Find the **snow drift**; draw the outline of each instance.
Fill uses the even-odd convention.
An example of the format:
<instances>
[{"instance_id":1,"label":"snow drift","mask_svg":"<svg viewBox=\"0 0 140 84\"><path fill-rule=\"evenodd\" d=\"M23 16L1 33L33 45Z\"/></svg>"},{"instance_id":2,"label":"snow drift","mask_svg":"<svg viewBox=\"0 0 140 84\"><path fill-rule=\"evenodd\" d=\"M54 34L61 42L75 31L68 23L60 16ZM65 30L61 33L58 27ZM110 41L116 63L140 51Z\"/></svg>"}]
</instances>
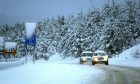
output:
<instances>
[{"instance_id":1,"label":"snow drift","mask_svg":"<svg viewBox=\"0 0 140 84\"><path fill-rule=\"evenodd\" d=\"M121 54L114 57L110 59L110 64L121 65L126 66L139 67L140 67L140 44L138 45L137 45L133 47L122 52Z\"/></svg>"}]
</instances>

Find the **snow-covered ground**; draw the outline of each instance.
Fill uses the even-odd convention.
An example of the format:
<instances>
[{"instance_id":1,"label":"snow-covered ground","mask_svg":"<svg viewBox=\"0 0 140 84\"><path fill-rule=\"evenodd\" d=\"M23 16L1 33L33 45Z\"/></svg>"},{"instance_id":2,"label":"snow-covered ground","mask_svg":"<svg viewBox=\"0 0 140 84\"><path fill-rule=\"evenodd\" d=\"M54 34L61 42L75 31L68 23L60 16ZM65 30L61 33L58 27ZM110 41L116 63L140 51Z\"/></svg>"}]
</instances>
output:
<instances>
[{"instance_id":1,"label":"snow-covered ground","mask_svg":"<svg viewBox=\"0 0 140 84\"><path fill-rule=\"evenodd\" d=\"M50 58L47 62L52 63L58 63L61 64L59 63L64 64L79 64L79 58L70 57L65 59L61 58L59 54L57 53L52 56Z\"/></svg>"},{"instance_id":2,"label":"snow-covered ground","mask_svg":"<svg viewBox=\"0 0 140 84\"><path fill-rule=\"evenodd\" d=\"M0 83L5 84L100 84L100 81L102 81L106 79L104 76L106 74L102 69L98 68L98 64L97 66L93 66L89 64L85 65L85 64L83 65L79 64L79 59L71 58L64 59L60 58L60 55L56 53L56 54L51 57L48 61L42 60L44 59L36 61L34 65L31 60L29 63L23 66L13 68L6 70L0 71ZM109 64L126 66L139 67L140 67L140 45L138 45L126 50L119 55L109 60ZM102 66L105 67L112 67L110 66Z\"/></svg>"},{"instance_id":3,"label":"snow-covered ground","mask_svg":"<svg viewBox=\"0 0 140 84\"><path fill-rule=\"evenodd\" d=\"M110 59L109 62L109 64L118 65L127 66L136 67L140 67L140 44L138 45L137 45L131 48L124 51L119 55Z\"/></svg>"},{"instance_id":4,"label":"snow-covered ground","mask_svg":"<svg viewBox=\"0 0 140 84\"><path fill-rule=\"evenodd\" d=\"M101 70L97 68L90 65L81 65L77 63L78 59L71 59L73 58L62 60L58 55L60 54L56 54L48 61L40 60L35 62L35 64L34 64L31 62L30 62L26 65L20 67L14 68L8 70L2 71L0 71L0 83L5 84L99 84L99 81L95 81L100 79L101 81L100 75L104 75L104 72ZM104 77L102 77L102 80L104 80Z\"/></svg>"}]
</instances>

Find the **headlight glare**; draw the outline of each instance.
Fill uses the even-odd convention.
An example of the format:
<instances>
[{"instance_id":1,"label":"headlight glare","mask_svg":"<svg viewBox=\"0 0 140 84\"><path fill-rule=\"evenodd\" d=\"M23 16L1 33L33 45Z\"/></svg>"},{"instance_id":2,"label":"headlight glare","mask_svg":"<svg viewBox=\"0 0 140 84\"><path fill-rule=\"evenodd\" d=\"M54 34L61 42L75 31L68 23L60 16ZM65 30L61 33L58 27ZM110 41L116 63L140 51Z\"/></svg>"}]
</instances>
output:
<instances>
[{"instance_id":1,"label":"headlight glare","mask_svg":"<svg viewBox=\"0 0 140 84\"><path fill-rule=\"evenodd\" d=\"M94 61L98 61L98 58L94 58Z\"/></svg>"},{"instance_id":2,"label":"headlight glare","mask_svg":"<svg viewBox=\"0 0 140 84\"><path fill-rule=\"evenodd\" d=\"M86 60L86 58L81 59L84 60Z\"/></svg>"}]
</instances>

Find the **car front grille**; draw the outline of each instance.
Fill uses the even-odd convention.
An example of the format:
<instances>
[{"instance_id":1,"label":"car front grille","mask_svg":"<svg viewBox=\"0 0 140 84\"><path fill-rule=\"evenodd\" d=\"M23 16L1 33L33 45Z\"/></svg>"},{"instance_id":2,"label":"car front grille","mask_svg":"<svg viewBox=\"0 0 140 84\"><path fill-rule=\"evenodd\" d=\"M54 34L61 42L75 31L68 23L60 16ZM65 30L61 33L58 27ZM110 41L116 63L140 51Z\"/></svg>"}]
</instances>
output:
<instances>
[{"instance_id":1,"label":"car front grille","mask_svg":"<svg viewBox=\"0 0 140 84\"><path fill-rule=\"evenodd\" d=\"M98 60L103 60L104 58L103 57L99 57Z\"/></svg>"},{"instance_id":2,"label":"car front grille","mask_svg":"<svg viewBox=\"0 0 140 84\"><path fill-rule=\"evenodd\" d=\"M91 60L91 58L87 58L87 60Z\"/></svg>"}]
</instances>

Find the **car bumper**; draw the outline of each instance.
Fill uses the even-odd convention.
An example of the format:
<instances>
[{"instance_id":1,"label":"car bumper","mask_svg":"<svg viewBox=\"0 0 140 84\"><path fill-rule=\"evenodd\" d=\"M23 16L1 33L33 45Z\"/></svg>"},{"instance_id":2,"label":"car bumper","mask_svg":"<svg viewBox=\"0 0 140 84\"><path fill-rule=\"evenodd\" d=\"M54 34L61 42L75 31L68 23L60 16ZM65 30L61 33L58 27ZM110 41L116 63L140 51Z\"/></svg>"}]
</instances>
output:
<instances>
[{"instance_id":1,"label":"car bumper","mask_svg":"<svg viewBox=\"0 0 140 84\"><path fill-rule=\"evenodd\" d=\"M105 59L101 59L95 58L97 59L93 59L93 61L98 62L105 62L109 60L107 59L103 58Z\"/></svg>"},{"instance_id":2,"label":"car bumper","mask_svg":"<svg viewBox=\"0 0 140 84\"><path fill-rule=\"evenodd\" d=\"M81 60L84 62L88 62L92 60L90 60Z\"/></svg>"}]
</instances>

